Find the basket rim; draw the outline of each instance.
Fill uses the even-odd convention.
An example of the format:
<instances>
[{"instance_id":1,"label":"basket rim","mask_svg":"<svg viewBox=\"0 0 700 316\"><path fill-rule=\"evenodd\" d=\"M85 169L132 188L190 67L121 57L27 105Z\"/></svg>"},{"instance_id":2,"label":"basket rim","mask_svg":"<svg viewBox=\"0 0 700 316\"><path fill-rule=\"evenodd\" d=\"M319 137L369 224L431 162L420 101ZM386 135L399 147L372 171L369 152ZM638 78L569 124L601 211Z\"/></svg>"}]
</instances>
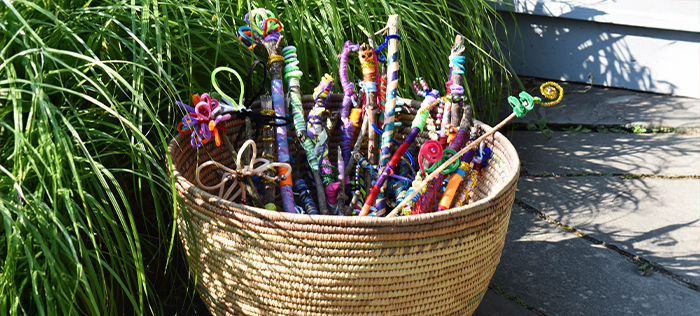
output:
<instances>
[{"instance_id":1,"label":"basket rim","mask_svg":"<svg viewBox=\"0 0 700 316\"><path fill-rule=\"evenodd\" d=\"M475 210L485 208L501 200L511 186L518 181L520 170L520 159L512 143L499 131L492 135L493 139L500 143L505 150L512 158L511 168L512 172L496 191L472 204L437 212L388 218L384 217L325 215L315 215L291 213L280 211L274 211L236 203L225 200L200 189L188 180L179 172L175 161L172 157L176 150L182 150L179 145L187 135L179 133L168 145L168 153L170 157L171 165L169 171L173 172L170 176L175 179L175 184L180 186L194 196L201 196L202 201L193 201L198 204L210 204L226 210L234 214L219 214L232 220L236 220L235 213L243 212L259 218L272 221L281 222L349 227L411 226L448 220L467 215ZM487 132L493 128L475 119L473 121Z\"/></svg>"}]
</instances>

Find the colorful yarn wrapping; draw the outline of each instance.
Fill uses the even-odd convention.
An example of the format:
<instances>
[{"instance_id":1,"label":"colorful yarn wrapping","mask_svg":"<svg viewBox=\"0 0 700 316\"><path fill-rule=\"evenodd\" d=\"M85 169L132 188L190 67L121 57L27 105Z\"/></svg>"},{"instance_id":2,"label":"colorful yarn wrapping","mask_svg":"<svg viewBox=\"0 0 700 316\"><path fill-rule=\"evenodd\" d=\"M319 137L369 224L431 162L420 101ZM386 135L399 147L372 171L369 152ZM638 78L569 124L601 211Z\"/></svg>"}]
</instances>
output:
<instances>
[{"instance_id":1,"label":"colorful yarn wrapping","mask_svg":"<svg viewBox=\"0 0 700 316\"><path fill-rule=\"evenodd\" d=\"M293 186L295 196L298 196L299 202L303 205L303 209L305 214L314 215L318 215L319 212L309 190L308 186L306 184L305 180L301 179L296 179Z\"/></svg>"},{"instance_id":2,"label":"colorful yarn wrapping","mask_svg":"<svg viewBox=\"0 0 700 316\"><path fill-rule=\"evenodd\" d=\"M316 180L311 179L318 198L319 210L322 214L327 215L328 213L326 198L320 174L318 157L315 153L313 140L307 136L307 125L305 121L299 86L300 79L303 74L298 67L298 62L295 46L288 46L281 51L285 59L284 78L288 81L289 89L289 98L291 106L293 121L297 137L305 152L308 163Z\"/></svg>"},{"instance_id":3,"label":"colorful yarn wrapping","mask_svg":"<svg viewBox=\"0 0 700 316\"><path fill-rule=\"evenodd\" d=\"M327 134L322 125L322 116L325 111L325 104L328 99L333 88L333 79L329 74L325 74L318 86L315 88L313 96L315 100L314 106L309 114L309 125L308 132L310 136L317 140L314 152L321 163L321 172L329 205L332 209L336 209L337 205L337 190L340 184L337 180L337 172L334 171L332 166L328 157Z\"/></svg>"},{"instance_id":4,"label":"colorful yarn wrapping","mask_svg":"<svg viewBox=\"0 0 700 316\"><path fill-rule=\"evenodd\" d=\"M350 41L346 41L342 51L338 56L340 60L339 74L342 87L344 92L344 96L340 113L341 123L341 135L342 139L340 144L342 151L342 158L344 162L343 168L349 162L351 152L353 145L354 132L355 128L351 119L350 118L350 111L353 100L357 98L354 92L354 84L348 80L347 73L347 64L350 51L357 51L360 45L354 44Z\"/></svg>"},{"instance_id":5,"label":"colorful yarn wrapping","mask_svg":"<svg viewBox=\"0 0 700 316\"><path fill-rule=\"evenodd\" d=\"M287 129L285 125L275 127L275 135L277 147L277 158L280 163L288 163L290 160L288 143L287 142ZM286 115L282 80L278 79L271 79L273 107L276 115L283 117ZM283 211L290 213L296 213L294 204L292 182L292 178L290 177L280 183L280 193L282 196ZM281 174L285 171L284 168L279 168L279 173Z\"/></svg>"},{"instance_id":6,"label":"colorful yarn wrapping","mask_svg":"<svg viewBox=\"0 0 700 316\"><path fill-rule=\"evenodd\" d=\"M446 98L445 112L449 108L451 112L456 106L451 103L461 102L462 98L463 88L455 83L453 76L463 75L465 70L464 63L466 59L462 54L466 48L456 40L456 44L453 47L449 56L450 80L446 84L449 89L449 94ZM443 182L446 177L446 173L441 172L438 176L432 179L427 187L425 194L421 195L413 211L419 214L432 211L432 207ZM465 131L461 128L453 135L447 135L445 141L449 141L449 145L448 149L454 150L455 152L459 151L468 137L469 131ZM455 121L457 117L451 117L450 132L457 127ZM445 133L446 129L441 128L441 132ZM437 165L443 165L441 160ZM446 127L445 123L440 127ZM450 114L455 116L456 112ZM451 167L458 167L458 164Z\"/></svg>"},{"instance_id":7,"label":"colorful yarn wrapping","mask_svg":"<svg viewBox=\"0 0 700 316\"><path fill-rule=\"evenodd\" d=\"M271 66L270 72L272 76L271 81L271 92L274 110L277 115L281 117L286 117L284 91L282 78L275 65L284 62L284 57L278 54L278 48L277 43L280 39L283 26L271 11L259 8L251 11L245 16L245 20L251 30L252 38L259 37L265 41L260 43L264 45L268 52L268 66ZM287 141L287 126L282 124L275 126L275 136L277 147L278 162L289 162L289 149ZM280 190L282 197L283 208L285 212L296 213L293 201L293 196L292 179L290 178L280 183Z\"/></svg>"},{"instance_id":8,"label":"colorful yarn wrapping","mask_svg":"<svg viewBox=\"0 0 700 316\"><path fill-rule=\"evenodd\" d=\"M207 143L213 136L218 147L221 143L219 131L226 132L227 130L220 122L227 120L232 117L228 114L220 115L211 113L217 108L219 104L218 100L212 98L206 93L200 97L197 95L193 95L194 108L176 100L176 104L189 113L182 118L177 127L179 132L192 135L191 144L194 148L198 148L203 144Z\"/></svg>"},{"instance_id":9,"label":"colorful yarn wrapping","mask_svg":"<svg viewBox=\"0 0 700 316\"><path fill-rule=\"evenodd\" d=\"M380 170L386 167L392 157L391 148L394 132L395 108L397 101L397 97L399 69L399 60L398 41L402 38L395 34L390 34L385 40L387 46L390 40L394 40L389 50L389 56L387 62L388 71L387 76L386 101L384 111L383 132L381 136L381 145L379 165ZM380 193L375 205L378 214L384 214L385 210L385 198L384 193ZM384 44L377 48L381 50ZM398 159L404 154L402 153L397 159ZM383 187L381 191L386 191ZM397 162L393 163L395 167Z\"/></svg>"},{"instance_id":10,"label":"colorful yarn wrapping","mask_svg":"<svg viewBox=\"0 0 700 316\"><path fill-rule=\"evenodd\" d=\"M450 61L449 65L452 70L452 74L464 74L465 67L464 64L466 57L464 56L455 55L451 55L450 57Z\"/></svg>"},{"instance_id":11,"label":"colorful yarn wrapping","mask_svg":"<svg viewBox=\"0 0 700 316\"><path fill-rule=\"evenodd\" d=\"M283 49L282 52L285 58L284 78L287 80L290 87L295 86L299 86L299 80L303 74L296 65L298 64L295 46L288 46ZM301 96L296 92L292 91L289 95L292 111L293 124L297 133L307 134L307 124L304 118L304 113L302 105ZM309 165L313 170L318 170L319 166L317 157L314 151L314 145L312 140L308 138L304 138L302 144L306 154Z\"/></svg>"},{"instance_id":12,"label":"colorful yarn wrapping","mask_svg":"<svg viewBox=\"0 0 700 316\"><path fill-rule=\"evenodd\" d=\"M383 77L378 77L379 83L379 88L377 92L378 106L383 112L385 109L386 100L387 82Z\"/></svg>"},{"instance_id":13,"label":"colorful yarn wrapping","mask_svg":"<svg viewBox=\"0 0 700 316\"><path fill-rule=\"evenodd\" d=\"M467 162L461 161L460 166L455 173L452 174L449 181L442 198L441 199L438 207L438 211L449 209L455 196L459 187L469 168L469 164Z\"/></svg>"}]
</instances>

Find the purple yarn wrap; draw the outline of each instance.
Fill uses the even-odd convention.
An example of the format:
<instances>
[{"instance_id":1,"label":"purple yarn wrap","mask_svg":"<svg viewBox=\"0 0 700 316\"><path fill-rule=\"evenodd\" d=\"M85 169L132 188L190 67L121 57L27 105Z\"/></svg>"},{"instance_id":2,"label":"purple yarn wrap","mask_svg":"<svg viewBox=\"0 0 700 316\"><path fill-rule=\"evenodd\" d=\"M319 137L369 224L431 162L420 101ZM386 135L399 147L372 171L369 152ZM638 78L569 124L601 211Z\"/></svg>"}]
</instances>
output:
<instances>
[{"instance_id":1,"label":"purple yarn wrap","mask_svg":"<svg viewBox=\"0 0 700 316\"><path fill-rule=\"evenodd\" d=\"M355 129L349 117L352 102L352 98L356 96L354 92L354 86L347 76L347 64L350 51L357 51L360 45L354 44L350 41L346 41L342 51L338 56L340 60L339 74L342 87L344 92L344 96L340 113L342 123L341 128L341 135L342 139L340 145L341 147L344 164L347 165L349 161L352 148L352 142L354 135Z\"/></svg>"},{"instance_id":2,"label":"purple yarn wrap","mask_svg":"<svg viewBox=\"0 0 700 316\"><path fill-rule=\"evenodd\" d=\"M270 40L278 41L281 35L279 32L274 32L269 34L263 39L266 41L272 41Z\"/></svg>"},{"instance_id":3,"label":"purple yarn wrap","mask_svg":"<svg viewBox=\"0 0 700 316\"><path fill-rule=\"evenodd\" d=\"M460 95L464 93L464 89L461 85L455 84L453 84L450 86L451 94L456 94Z\"/></svg>"},{"instance_id":4,"label":"purple yarn wrap","mask_svg":"<svg viewBox=\"0 0 700 316\"><path fill-rule=\"evenodd\" d=\"M287 140L287 130L286 126L277 126L276 128L277 153L279 162L288 163L290 159L289 156L289 150ZM277 115L285 116L285 107L283 87L282 80L278 79L274 79L271 83L272 91L272 97L274 110ZM281 185L280 190L282 197L283 211L290 213L296 213L296 208L293 195L293 190L291 185Z\"/></svg>"}]
</instances>

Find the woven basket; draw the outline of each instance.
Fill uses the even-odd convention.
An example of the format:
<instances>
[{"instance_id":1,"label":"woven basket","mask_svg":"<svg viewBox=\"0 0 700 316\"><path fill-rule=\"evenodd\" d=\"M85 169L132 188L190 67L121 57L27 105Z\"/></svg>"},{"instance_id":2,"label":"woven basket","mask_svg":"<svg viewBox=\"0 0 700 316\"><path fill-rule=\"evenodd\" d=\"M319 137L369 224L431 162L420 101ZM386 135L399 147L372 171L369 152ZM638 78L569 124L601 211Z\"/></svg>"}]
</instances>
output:
<instances>
[{"instance_id":1,"label":"woven basket","mask_svg":"<svg viewBox=\"0 0 700 316\"><path fill-rule=\"evenodd\" d=\"M224 146L217 148L212 141L197 150L189 146L189 135L179 135L169 144L178 195L178 232L186 254L191 274L197 278L197 289L212 313L220 315L471 315L480 303L500 259L516 189L520 163L515 149L503 135L496 133L486 141L493 151L492 158L480 177L474 193L479 200L467 206L429 214L391 218L302 215L270 211L225 201L193 185L196 166L210 159L229 165L233 163ZM342 95L334 95L326 108L338 109ZM214 172L203 181L208 185L219 182L220 175ZM312 106L310 98L304 97L304 105L307 110ZM483 131L491 128L477 122ZM241 123L229 121L230 127Z\"/></svg>"}]
</instances>

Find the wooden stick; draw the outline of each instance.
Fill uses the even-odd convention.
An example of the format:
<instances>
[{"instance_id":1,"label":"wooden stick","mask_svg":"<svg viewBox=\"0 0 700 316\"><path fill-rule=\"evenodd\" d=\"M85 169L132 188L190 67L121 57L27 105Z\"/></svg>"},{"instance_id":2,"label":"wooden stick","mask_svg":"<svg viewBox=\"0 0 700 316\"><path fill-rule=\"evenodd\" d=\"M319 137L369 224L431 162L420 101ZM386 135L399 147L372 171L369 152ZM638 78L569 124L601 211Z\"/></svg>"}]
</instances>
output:
<instances>
[{"instance_id":1,"label":"wooden stick","mask_svg":"<svg viewBox=\"0 0 700 316\"><path fill-rule=\"evenodd\" d=\"M517 116L513 113L505 119L493 128L493 129L465 147L454 155L444 163L438 167L421 182L417 188L392 210L386 217L394 217L401 209L404 206L414 197L434 178L439 175L441 171L442 171L464 155L469 150L486 139L488 137L492 135L505 125L511 120Z\"/></svg>"},{"instance_id":2,"label":"wooden stick","mask_svg":"<svg viewBox=\"0 0 700 316\"><path fill-rule=\"evenodd\" d=\"M451 104L451 100L447 99L445 106L447 109L449 101L451 112L450 117L451 121L450 126L456 128L460 126L460 122L459 107L455 104ZM463 47L464 41L463 37L460 35L456 35L455 39L455 43L454 47L462 47L461 51L458 50L456 55L460 56L464 56L464 51ZM451 80L453 85L457 85L462 86L463 80L463 75L459 74L455 74L452 70Z\"/></svg>"},{"instance_id":3,"label":"wooden stick","mask_svg":"<svg viewBox=\"0 0 700 316\"><path fill-rule=\"evenodd\" d=\"M285 117L285 97L282 76L282 70L284 66L284 61L281 55L281 50L280 45L284 37L280 35L278 39L264 40L260 35L255 35L268 52L270 61L268 63L270 68L272 100L274 109L276 116ZM275 135L277 146L277 161L284 163L289 163L289 149L287 139L287 126L275 126ZM294 181L290 176L280 182L283 210L289 213L296 213L292 186ZM286 173L286 167L279 167L279 174Z\"/></svg>"},{"instance_id":4,"label":"wooden stick","mask_svg":"<svg viewBox=\"0 0 700 316\"><path fill-rule=\"evenodd\" d=\"M289 89L289 96L295 134L300 145L304 150L306 154L306 159L309 165L316 189L318 201L318 209L321 215L325 215L329 214L325 192L319 169L319 164L314 152L314 144L308 137L302 102L301 90L299 84L299 80L303 74L298 68L292 65L290 71L298 70L298 73L294 73L287 77ZM292 57L296 54L296 48L292 46L285 49L285 62L290 64L296 60Z\"/></svg>"},{"instance_id":5,"label":"wooden stick","mask_svg":"<svg viewBox=\"0 0 700 316\"><path fill-rule=\"evenodd\" d=\"M370 126L374 123L376 127L378 108L376 104L377 70L377 62L376 55L374 51L374 46L373 39L370 35L368 38L368 43L360 43L359 56L363 71L363 81L369 86L374 87L374 91L366 91L366 102L365 106L366 110L366 117L365 119L369 121L368 132L369 139L368 146L368 159L371 165L377 165L378 161L378 145L377 147L378 133Z\"/></svg>"},{"instance_id":6,"label":"wooden stick","mask_svg":"<svg viewBox=\"0 0 700 316\"><path fill-rule=\"evenodd\" d=\"M392 157L391 149L394 132L394 124L395 108L397 101L397 94L399 70L399 49L398 44L399 40L395 38L388 39L388 55L386 63L388 68L387 73L387 77L386 100L384 114L383 131L381 139L381 150L379 166L379 170L383 170ZM383 215L386 211L385 195L386 196L387 183L385 182L382 186L378 195L375 206L377 210L377 215ZM388 30L388 35L394 35L398 33L398 15L390 15L387 22Z\"/></svg>"}]
</instances>

